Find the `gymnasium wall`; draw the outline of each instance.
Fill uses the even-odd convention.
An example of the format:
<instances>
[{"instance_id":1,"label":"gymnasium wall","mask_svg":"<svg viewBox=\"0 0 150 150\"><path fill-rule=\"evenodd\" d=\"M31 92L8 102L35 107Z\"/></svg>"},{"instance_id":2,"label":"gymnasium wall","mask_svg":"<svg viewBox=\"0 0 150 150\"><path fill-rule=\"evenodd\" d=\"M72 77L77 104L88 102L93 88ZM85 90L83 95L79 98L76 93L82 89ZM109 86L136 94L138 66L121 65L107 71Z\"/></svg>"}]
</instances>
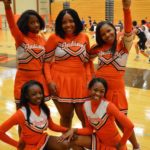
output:
<instances>
[{"instance_id":1,"label":"gymnasium wall","mask_svg":"<svg viewBox=\"0 0 150 150\"><path fill-rule=\"evenodd\" d=\"M4 5L2 1L0 1L0 15L5 15ZM12 2L12 8L13 6L13 0Z\"/></svg>"},{"instance_id":2,"label":"gymnasium wall","mask_svg":"<svg viewBox=\"0 0 150 150\"><path fill-rule=\"evenodd\" d=\"M96 20L97 22L104 19L105 17L105 0L70 0L70 4L71 8L72 8L78 11L80 18L82 18L83 17L86 21L88 24L88 16L92 16L92 20ZM146 16L150 21L150 0L132 0L132 8L131 6L132 12L132 16L133 20L137 20L139 23L141 19L145 19ZM122 5L122 1L120 0L114 0L114 23L117 23L119 19L120 20L123 20ZM52 17L55 21L55 19L59 11L63 9L63 0L54 0L56 1L52 3Z\"/></svg>"},{"instance_id":3,"label":"gymnasium wall","mask_svg":"<svg viewBox=\"0 0 150 150\"><path fill-rule=\"evenodd\" d=\"M137 20L138 22L139 24L141 19L145 19L147 16L147 20L150 21L150 0L132 0L131 11L132 9L132 20ZM121 5L121 0L113 0L115 1L115 5L114 10L115 10L114 15L115 18L114 19L115 22L119 22L117 21L121 18L123 18L122 7L120 7Z\"/></svg>"},{"instance_id":4,"label":"gymnasium wall","mask_svg":"<svg viewBox=\"0 0 150 150\"><path fill-rule=\"evenodd\" d=\"M11 0L12 2L11 6L14 13L15 13L14 18L15 16L15 20L17 20L19 18L20 14L26 10L31 9L37 11L38 11L38 13L42 16L46 23L47 24L49 24L49 0ZM0 2L0 27L1 29L3 25L5 28L6 24L5 13L4 6L3 2Z\"/></svg>"},{"instance_id":5,"label":"gymnasium wall","mask_svg":"<svg viewBox=\"0 0 150 150\"><path fill-rule=\"evenodd\" d=\"M105 17L105 0L54 0L54 1L51 5L52 18L54 21L57 15L58 15L59 11L63 9L63 1L70 1L70 4L71 8L76 9L79 14L80 18L84 18L88 25L88 16L92 16L92 20L96 20L98 23L101 19L102 21ZM132 0L132 8L131 6L132 12L132 16L133 20L137 20L139 23L141 19L145 19L147 17L149 21L150 19L150 0ZM24 10L31 9L37 10L37 0L11 0L13 1L11 2L16 1L16 14L21 14ZM120 20L123 20L123 15L122 11L121 0L114 0L114 23L117 23L119 19ZM0 4L0 15L5 15L3 3L1 1ZM46 0L40 0L43 1L48 1Z\"/></svg>"},{"instance_id":6,"label":"gymnasium wall","mask_svg":"<svg viewBox=\"0 0 150 150\"><path fill-rule=\"evenodd\" d=\"M93 21L94 20L99 21L104 19L105 13L105 0L72 0L72 1L70 0L70 4L71 8L75 9L78 13L80 17L80 18L84 18L84 19L88 25L88 16L91 16ZM59 0L59 1L56 0L56 1L52 3L52 16L55 21L55 19L59 11L63 9L63 2Z\"/></svg>"},{"instance_id":7,"label":"gymnasium wall","mask_svg":"<svg viewBox=\"0 0 150 150\"><path fill-rule=\"evenodd\" d=\"M18 14L18 15L22 13L24 11L28 9L38 10L37 9L37 1L35 0L15 0L15 6L16 14ZM0 14L4 15L5 13L4 9L4 5L3 2L0 2ZM13 4L14 0L12 0L12 10L14 7L14 2Z\"/></svg>"},{"instance_id":8,"label":"gymnasium wall","mask_svg":"<svg viewBox=\"0 0 150 150\"><path fill-rule=\"evenodd\" d=\"M20 14L26 10L29 9L37 10L37 1L35 0L29 0L31 1L25 0L16 0L16 14Z\"/></svg>"},{"instance_id":9,"label":"gymnasium wall","mask_svg":"<svg viewBox=\"0 0 150 150\"><path fill-rule=\"evenodd\" d=\"M38 13L41 15L49 14L49 0L11 0L12 2L11 6L13 11L16 11L14 12L18 15L23 14L21 13L27 10L30 9L40 12ZM5 15L4 6L3 2L0 2L0 13L1 15Z\"/></svg>"}]
</instances>

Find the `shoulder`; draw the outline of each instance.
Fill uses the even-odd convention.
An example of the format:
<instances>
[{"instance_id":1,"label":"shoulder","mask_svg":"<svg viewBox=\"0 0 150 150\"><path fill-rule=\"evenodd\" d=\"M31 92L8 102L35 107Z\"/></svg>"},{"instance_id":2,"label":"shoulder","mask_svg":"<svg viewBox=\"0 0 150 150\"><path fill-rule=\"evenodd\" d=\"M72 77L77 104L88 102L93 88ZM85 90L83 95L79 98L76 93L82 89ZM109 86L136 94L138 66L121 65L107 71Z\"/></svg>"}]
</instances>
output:
<instances>
[{"instance_id":1,"label":"shoulder","mask_svg":"<svg viewBox=\"0 0 150 150\"><path fill-rule=\"evenodd\" d=\"M120 112L118 108L111 102L109 102L108 105L107 110L108 114L114 115L115 114L119 114Z\"/></svg>"},{"instance_id":2,"label":"shoulder","mask_svg":"<svg viewBox=\"0 0 150 150\"><path fill-rule=\"evenodd\" d=\"M83 37L87 39L89 39L88 35L86 33L82 32L80 32L77 36Z\"/></svg>"},{"instance_id":3,"label":"shoulder","mask_svg":"<svg viewBox=\"0 0 150 150\"><path fill-rule=\"evenodd\" d=\"M50 35L49 38L55 38L56 39L60 37L54 33Z\"/></svg>"},{"instance_id":4,"label":"shoulder","mask_svg":"<svg viewBox=\"0 0 150 150\"><path fill-rule=\"evenodd\" d=\"M18 109L12 117L12 118L18 122L20 122L24 121L24 117L25 118L23 113L21 109L22 108Z\"/></svg>"},{"instance_id":5,"label":"shoulder","mask_svg":"<svg viewBox=\"0 0 150 150\"><path fill-rule=\"evenodd\" d=\"M101 49L100 46L99 48L97 44L93 44L91 47L90 52L91 55L98 54Z\"/></svg>"},{"instance_id":6,"label":"shoulder","mask_svg":"<svg viewBox=\"0 0 150 150\"><path fill-rule=\"evenodd\" d=\"M61 42L61 38L57 35L55 34L51 34L48 39L45 45L46 49L49 49L50 46L54 46L55 47L60 40Z\"/></svg>"},{"instance_id":7,"label":"shoulder","mask_svg":"<svg viewBox=\"0 0 150 150\"><path fill-rule=\"evenodd\" d=\"M61 37L54 33L50 35L48 39L49 40L57 41L58 40L63 39Z\"/></svg>"},{"instance_id":8,"label":"shoulder","mask_svg":"<svg viewBox=\"0 0 150 150\"><path fill-rule=\"evenodd\" d=\"M38 35L39 38L42 43L46 43L46 39L41 35Z\"/></svg>"}]
</instances>

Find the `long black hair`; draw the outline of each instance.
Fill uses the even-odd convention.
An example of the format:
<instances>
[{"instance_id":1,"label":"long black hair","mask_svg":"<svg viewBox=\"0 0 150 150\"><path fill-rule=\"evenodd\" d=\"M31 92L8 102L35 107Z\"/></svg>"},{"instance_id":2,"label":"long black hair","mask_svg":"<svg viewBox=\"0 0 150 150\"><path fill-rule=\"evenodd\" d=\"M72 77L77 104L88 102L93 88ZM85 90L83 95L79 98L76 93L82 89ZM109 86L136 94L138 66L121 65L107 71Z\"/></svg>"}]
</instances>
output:
<instances>
[{"instance_id":1,"label":"long black hair","mask_svg":"<svg viewBox=\"0 0 150 150\"><path fill-rule=\"evenodd\" d=\"M74 35L78 35L83 29L83 26L77 12L73 9L68 8L70 9L65 9L61 11L60 12L57 17L56 19L55 26L55 33L62 38L66 37L65 36L65 32L63 30L62 25L62 21L65 14L68 13L72 17L75 24L75 30Z\"/></svg>"},{"instance_id":2,"label":"long black hair","mask_svg":"<svg viewBox=\"0 0 150 150\"><path fill-rule=\"evenodd\" d=\"M98 82L102 83L105 89L105 93L104 96L106 99L106 94L108 90L108 86L106 80L102 78L93 78L89 83L88 87L89 91L97 81Z\"/></svg>"},{"instance_id":3,"label":"long black hair","mask_svg":"<svg viewBox=\"0 0 150 150\"><path fill-rule=\"evenodd\" d=\"M101 47L106 43L102 38L100 34L100 30L102 27L102 26L106 24L110 26L114 29L115 33L115 39L110 50L113 56L114 56L116 50L117 44L117 34L115 26L110 22L108 21L102 21L98 23L96 29L96 41L97 45L93 48L95 49L99 47Z\"/></svg>"},{"instance_id":4,"label":"long black hair","mask_svg":"<svg viewBox=\"0 0 150 150\"><path fill-rule=\"evenodd\" d=\"M45 23L41 16L35 11L33 10L28 10L24 12L23 12L17 22L17 24L21 32L25 35L29 34L27 33L30 32L28 25L28 22L31 15L32 17L32 15L37 17L39 21L40 25L40 30L44 29L45 27Z\"/></svg>"},{"instance_id":5,"label":"long black hair","mask_svg":"<svg viewBox=\"0 0 150 150\"><path fill-rule=\"evenodd\" d=\"M40 106L40 107L44 112L47 116L49 119L50 115L50 111L46 104L45 105L44 98L44 90L42 85L38 82L34 80L29 80L31 81L26 82L23 86L21 90L21 96L20 107L24 106L26 108L27 116L27 120L30 125L30 118L29 120L31 112L31 111L29 107L30 99L28 97L29 88L34 85L38 85L41 89L43 96Z\"/></svg>"}]
</instances>

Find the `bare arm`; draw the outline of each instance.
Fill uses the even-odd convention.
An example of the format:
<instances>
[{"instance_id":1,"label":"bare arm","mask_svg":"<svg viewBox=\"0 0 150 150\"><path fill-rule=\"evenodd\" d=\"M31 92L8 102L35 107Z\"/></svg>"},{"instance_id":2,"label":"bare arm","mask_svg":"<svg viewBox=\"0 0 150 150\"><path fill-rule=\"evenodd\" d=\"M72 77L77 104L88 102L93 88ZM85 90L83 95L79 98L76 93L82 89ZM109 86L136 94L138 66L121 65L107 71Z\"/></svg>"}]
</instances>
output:
<instances>
[{"instance_id":1,"label":"bare arm","mask_svg":"<svg viewBox=\"0 0 150 150\"><path fill-rule=\"evenodd\" d=\"M131 0L122 0L122 4L124 9L129 9L131 5Z\"/></svg>"}]
</instances>

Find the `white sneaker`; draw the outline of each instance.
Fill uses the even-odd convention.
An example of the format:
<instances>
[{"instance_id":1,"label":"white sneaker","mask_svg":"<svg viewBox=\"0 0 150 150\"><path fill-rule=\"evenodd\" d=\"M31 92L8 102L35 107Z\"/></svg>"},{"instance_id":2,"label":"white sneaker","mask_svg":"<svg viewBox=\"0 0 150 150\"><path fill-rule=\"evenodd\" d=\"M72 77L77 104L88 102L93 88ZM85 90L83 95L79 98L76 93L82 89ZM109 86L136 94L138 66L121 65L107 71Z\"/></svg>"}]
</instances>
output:
<instances>
[{"instance_id":1,"label":"white sneaker","mask_svg":"<svg viewBox=\"0 0 150 150\"><path fill-rule=\"evenodd\" d=\"M147 61L147 63L149 63L150 65L150 57Z\"/></svg>"},{"instance_id":2,"label":"white sneaker","mask_svg":"<svg viewBox=\"0 0 150 150\"><path fill-rule=\"evenodd\" d=\"M140 59L140 56L138 55L137 54L134 60L137 61Z\"/></svg>"}]
</instances>

